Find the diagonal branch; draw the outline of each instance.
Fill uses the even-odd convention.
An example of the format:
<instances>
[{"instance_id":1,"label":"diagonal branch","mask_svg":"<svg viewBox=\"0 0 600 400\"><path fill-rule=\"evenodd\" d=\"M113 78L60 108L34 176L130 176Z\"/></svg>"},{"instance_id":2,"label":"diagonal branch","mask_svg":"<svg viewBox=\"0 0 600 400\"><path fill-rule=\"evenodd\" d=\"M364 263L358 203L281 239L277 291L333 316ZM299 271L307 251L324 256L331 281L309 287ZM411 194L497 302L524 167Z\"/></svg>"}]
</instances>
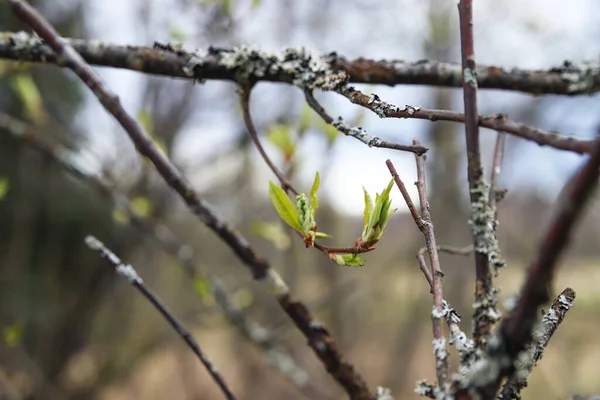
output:
<instances>
[{"instance_id":1,"label":"diagonal branch","mask_svg":"<svg viewBox=\"0 0 600 400\"><path fill-rule=\"evenodd\" d=\"M422 146L397 144L388 142L367 134L365 129L358 127L352 127L346 124L340 116L336 121L332 118L315 98L310 90L305 90L305 97L308 105L327 123L335 127L340 132L347 136L353 137L370 147L374 147L392 149L396 150L412 152L418 155L422 155L428 151L428 148Z\"/></svg>"},{"instance_id":2,"label":"diagonal branch","mask_svg":"<svg viewBox=\"0 0 600 400\"><path fill-rule=\"evenodd\" d=\"M510 134L535 143L541 146L548 146L556 149L574 152L580 154L586 154L591 152L593 145L593 140L583 140L572 137L564 136L538 128L508 120L504 114L486 115L482 115L475 117L475 122L478 126ZM337 91L353 103L366 108L374 112L381 118L418 119L433 121L448 121L462 123L466 123L468 117L462 113L450 110L426 109L416 106L406 105L401 107L381 100L378 95L367 95L351 86L347 86Z\"/></svg>"},{"instance_id":3,"label":"diagonal branch","mask_svg":"<svg viewBox=\"0 0 600 400\"><path fill-rule=\"evenodd\" d=\"M567 312L573 307L576 295L574 290L567 287L561 293L553 302L548 311L544 313L541 324L534 334L534 339L529 345L527 351L525 361L521 360L516 372L505 384L502 389L498 398L506 400L515 399L521 399L520 391L527 386L527 378L542 357L543 352L554 334L565 317Z\"/></svg>"},{"instance_id":4,"label":"diagonal branch","mask_svg":"<svg viewBox=\"0 0 600 400\"><path fill-rule=\"evenodd\" d=\"M132 286L138 290L162 315L182 338L202 363L225 396L229 400L237 400L220 374L212 363L204 353L199 345L190 333L162 303L147 287L132 266L123 264L119 258L99 240L92 236L87 236L85 240L86 245L91 249L99 252L102 258L106 258L115 269L118 274L126 278Z\"/></svg>"},{"instance_id":5,"label":"diagonal branch","mask_svg":"<svg viewBox=\"0 0 600 400\"><path fill-rule=\"evenodd\" d=\"M370 390L362 376L356 372L353 365L344 360L330 334L324 326L318 322L303 303L293 298L288 287L278 274L270 268L268 261L259 255L243 236L213 212L183 175L159 149L142 127L122 106L117 96L108 89L85 61L54 29L37 11L24 1L18 0L9 0L15 14L28 23L56 54L61 63L71 69L92 91L104 107L120 124L127 133L139 152L150 160L164 180L176 191L194 213L227 244L251 271L254 279L266 282L279 304L308 340L310 346L332 376L346 391L351 399L364 400L372 398Z\"/></svg>"},{"instance_id":6,"label":"diagonal branch","mask_svg":"<svg viewBox=\"0 0 600 400\"><path fill-rule=\"evenodd\" d=\"M76 39L66 39L87 62L93 65L127 69L158 75L200 80L227 80L239 82L235 70L229 67L222 59L240 49L213 48L191 52L158 43L153 47L119 45L101 42ZM545 70L533 70L495 66L476 66L479 89L497 89L523 92L538 95L546 94L569 95L588 95L600 91L600 66L596 63L576 64L566 60L563 65ZM352 83L395 85L408 84L460 88L462 84L462 68L460 64L426 60L412 62L403 60L374 60L362 58L350 60L340 55L328 54L332 69L345 71ZM0 58L43 63L60 63L56 56L48 46L38 39L24 32L1 32L0 37ZM266 70L264 74L251 76L253 81L293 83L293 77L284 71L274 71ZM185 71L192 55L197 61L192 78ZM264 57L261 61L266 65L269 61ZM298 49L286 49L290 52L298 52Z\"/></svg>"}]
</instances>

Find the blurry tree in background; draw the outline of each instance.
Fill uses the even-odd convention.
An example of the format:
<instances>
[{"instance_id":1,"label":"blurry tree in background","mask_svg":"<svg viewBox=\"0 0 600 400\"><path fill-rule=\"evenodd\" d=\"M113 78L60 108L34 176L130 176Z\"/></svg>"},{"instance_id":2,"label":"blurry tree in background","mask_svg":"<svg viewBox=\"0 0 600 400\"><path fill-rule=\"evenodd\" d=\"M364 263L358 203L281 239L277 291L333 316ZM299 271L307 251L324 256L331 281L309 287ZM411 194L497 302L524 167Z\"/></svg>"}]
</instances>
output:
<instances>
[{"instance_id":1,"label":"blurry tree in background","mask_svg":"<svg viewBox=\"0 0 600 400\"><path fill-rule=\"evenodd\" d=\"M152 308L85 246L83 239L92 233L127 263L134 265L144 280L189 328L240 399L332 399L345 397L288 317L259 282L254 282L231 249L192 215L147 159L138 155L128 138L71 71L37 62L20 62L3 55L0 61L0 342L0 398L35 399L222 398L221 394L194 357ZM392 207L401 209L392 218L376 251L364 255L367 264L361 268L342 267L305 245L277 216L267 195L268 180L277 181L251 142L234 83L210 79L199 83L132 71L94 67L156 143L222 217L244 235L331 333L341 353L373 387L388 387L396 399L413 398L416 380L436 381L431 343L431 293L414 257L424 243L400 196L395 193ZM322 52L335 51L347 61L357 58L460 63L460 36L456 2L403 0L390 5L382 1L326 1L318 2L234 0L38 1L31 2L64 37L151 48L156 40L166 54L212 46L215 52L250 43L264 49L306 46ZM362 184L372 194L390 181L384 160L392 158L416 203L414 154L369 147L340 133L307 106L303 93L291 85L260 81L253 89L249 107L266 152L299 191L308 193L315 170L322 175L317 228L332 235L336 244L354 243L362 228ZM565 285L577 290L577 304L553 339L523 392L524 398L566 398L575 393L600 393L594 367L600 350L595 341L599 302L597 287L600 223L596 205L576 230L567 263L554 280L553 299ZM509 189L500 206L497 236L508 264L494 284L502 288L501 303L517 292L550 218L562 184L583 161L582 156L509 137L500 187ZM415 137L429 148L427 165L429 200L438 245L465 246L471 244L464 125L449 121L385 120L333 93L316 94L328 113L389 142L408 143ZM597 56L600 42L561 44L548 13L536 17L534 4L515 17L490 0L475 6L475 38L477 63L547 69L566 58L587 59ZM534 97L529 90L505 92L480 90L479 114L503 112L512 120L592 140L598 125L598 65L592 63L585 78L593 87L587 97L556 96ZM374 92L394 105L418 104L427 109L462 110L463 93L456 81L428 86L369 84L365 81L355 84L364 93ZM472 258L441 253L445 297L463 317L462 330L470 332L475 273ZM559 28L569 32L592 23L576 19L581 15L600 16L600 6L581 0L573 6L574 21ZM0 2L0 32L32 31L14 16L8 1ZM481 129L483 166L489 175L496 134ZM524 44L510 44L523 55L523 64L513 62L508 49L494 50L503 34L512 43L522 34ZM555 39L557 48L528 50L538 37L541 45ZM18 136L24 122L32 134ZM560 54L573 47L581 53ZM452 349L450 361L460 357Z\"/></svg>"}]
</instances>

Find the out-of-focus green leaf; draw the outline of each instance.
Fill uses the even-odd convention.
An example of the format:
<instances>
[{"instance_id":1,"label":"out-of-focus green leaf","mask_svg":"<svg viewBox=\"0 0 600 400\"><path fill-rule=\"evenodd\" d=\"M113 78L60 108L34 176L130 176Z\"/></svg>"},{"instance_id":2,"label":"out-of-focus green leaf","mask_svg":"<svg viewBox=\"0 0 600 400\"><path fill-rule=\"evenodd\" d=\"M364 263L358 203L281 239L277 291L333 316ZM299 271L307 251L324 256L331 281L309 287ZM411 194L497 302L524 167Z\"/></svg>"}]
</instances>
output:
<instances>
[{"instance_id":1,"label":"out-of-focus green leaf","mask_svg":"<svg viewBox=\"0 0 600 400\"><path fill-rule=\"evenodd\" d=\"M311 207L313 218L314 218L316 211L318 207L318 203L317 192L320 186L320 176L317 170L310 193Z\"/></svg>"},{"instance_id":2,"label":"out-of-focus green leaf","mask_svg":"<svg viewBox=\"0 0 600 400\"><path fill-rule=\"evenodd\" d=\"M250 289L246 288L242 288L235 292L233 299L239 308L244 309L252 305L254 301L254 295Z\"/></svg>"},{"instance_id":3,"label":"out-of-focus green leaf","mask_svg":"<svg viewBox=\"0 0 600 400\"><path fill-rule=\"evenodd\" d=\"M16 322L6 327L3 332L3 337L5 344L9 347L15 347L19 345L21 341L23 334L24 328L22 323Z\"/></svg>"},{"instance_id":4,"label":"out-of-focus green leaf","mask_svg":"<svg viewBox=\"0 0 600 400\"><path fill-rule=\"evenodd\" d=\"M138 217L142 218L146 218L150 216L153 207L152 203L148 197L144 196L137 196L130 201L131 209Z\"/></svg>"},{"instance_id":5,"label":"out-of-focus green leaf","mask_svg":"<svg viewBox=\"0 0 600 400\"><path fill-rule=\"evenodd\" d=\"M7 178L0 176L0 200L2 200L6 195L9 189L10 185L9 181Z\"/></svg>"},{"instance_id":6,"label":"out-of-focus green leaf","mask_svg":"<svg viewBox=\"0 0 600 400\"><path fill-rule=\"evenodd\" d=\"M262 0L252 0L252 8L259 7L262 2Z\"/></svg>"},{"instance_id":7,"label":"out-of-focus green leaf","mask_svg":"<svg viewBox=\"0 0 600 400\"><path fill-rule=\"evenodd\" d=\"M23 104L28 117L34 122L38 124L42 124L46 121L47 117L43 104L41 95L31 75L23 73L21 73L14 76L10 81L11 86Z\"/></svg>"},{"instance_id":8,"label":"out-of-focus green leaf","mask_svg":"<svg viewBox=\"0 0 600 400\"><path fill-rule=\"evenodd\" d=\"M186 32L180 28L180 27L175 24L170 23L168 27L169 35L171 40L178 42L184 42L188 40L189 38Z\"/></svg>"},{"instance_id":9,"label":"out-of-focus green leaf","mask_svg":"<svg viewBox=\"0 0 600 400\"><path fill-rule=\"evenodd\" d=\"M232 17L233 0L221 0L221 5L225 14L230 18Z\"/></svg>"},{"instance_id":10,"label":"out-of-focus green leaf","mask_svg":"<svg viewBox=\"0 0 600 400\"><path fill-rule=\"evenodd\" d=\"M313 111L311 107L307 104L305 104L302 110L301 114L298 128L299 132L304 132L310 128L311 128L313 119Z\"/></svg>"},{"instance_id":11,"label":"out-of-focus green leaf","mask_svg":"<svg viewBox=\"0 0 600 400\"><path fill-rule=\"evenodd\" d=\"M266 131L266 138L278 148L282 151L285 161L290 161L294 154L296 149L296 145L292 139L291 130L291 126L276 123L269 126Z\"/></svg>"},{"instance_id":12,"label":"out-of-focus green leaf","mask_svg":"<svg viewBox=\"0 0 600 400\"><path fill-rule=\"evenodd\" d=\"M300 221L300 217L296 208L283 189L270 181L269 191L269 195L273 205L279 215L289 226L298 231L302 232L302 225Z\"/></svg>"},{"instance_id":13,"label":"out-of-focus green leaf","mask_svg":"<svg viewBox=\"0 0 600 400\"><path fill-rule=\"evenodd\" d=\"M210 306L213 304L214 300L212 288L209 282L206 278L199 276L195 276L194 279L193 285L195 293L198 294L204 306Z\"/></svg>"},{"instance_id":14,"label":"out-of-focus green leaf","mask_svg":"<svg viewBox=\"0 0 600 400\"><path fill-rule=\"evenodd\" d=\"M154 136L153 121L152 116L149 111L148 109L144 108L138 112L137 118L145 130L150 136Z\"/></svg>"},{"instance_id":15,"label":"out-of-focus green leaf","mask_svg":"<svg viewBox=\"0 0 600 400\"><path fill-rule=\"evenodd\" d=\"M112 215L113 220L119 224L128 224L129 222L129 217L126 212L118 208L113 208Z\"/></svg>"},{"instance_id":16,"label":"out-of-focus green leaf","mask_svg":"<svg viewBox=\"0 0 600 400\"><path fill-rule=\"evenodd\" d=\"M261 237L267 240L273 244L276 248L283 251L289 249L291 245L291 240L289 236L283 227L280 222L268 222L257 221L252 222L251 227L252 232Z\"/></svg>"},{"instance_id":17,"label":"out-of-focus green leaf","mask_svg":"<svg viewBox=\"0 0 600 400\"><path fill-rule=\"evenodd\" d=\"M323 119L319 119L316 125L316 129L321 132L323 133L330 143L332 143L336 140L339 135L339 131L333 125L326 123Z\"/></svg>"}]
</instances>

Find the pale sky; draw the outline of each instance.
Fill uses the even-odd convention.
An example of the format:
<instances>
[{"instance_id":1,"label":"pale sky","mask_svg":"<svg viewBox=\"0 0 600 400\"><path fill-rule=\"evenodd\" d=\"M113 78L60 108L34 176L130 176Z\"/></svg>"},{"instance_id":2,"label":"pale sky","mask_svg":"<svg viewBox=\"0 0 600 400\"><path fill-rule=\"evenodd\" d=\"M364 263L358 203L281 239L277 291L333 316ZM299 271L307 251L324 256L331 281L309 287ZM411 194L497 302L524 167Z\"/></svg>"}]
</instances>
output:
<instances>
[{"instance_id":1,"label":"pale sky","mask_svg":"<svg viewBox=\"0 0 600 400\"><path fill-rule=\"evenodd\" d=\"M294 8L291 29L284 30L277 20L281 12L282 0L263 0L257 9L250 9L250 0L233 1L240 35L231 42L223 42L218 45L255 44L266 49L305 45L324 51L335 51L349 57L394 58L416 61L423 58L422 43L428 32L427 3L420 0L334 2L328 8L316 10L313 2L289 2ZM576 61L598 61L600 46L598 21L600 16L600 3L594 0L572 0L568 2L556 0L477 0L474 12L476 59L478 63L527 68L546 68L559 65L566 59ZM331 166L323 185L327 194L343 211L360 214L363 208L362 185L370 192L380 191L390 179L384 160L391 158L412 192L415 175L414 159L411 154L370 148L352 138L340 137L329 157L325 158L324 139L318 132L307 136L299 155L303 162L300 176L307 178L303 190L308 190L315 171ZM169 0L154 0L152 19L158 28L152 32L153 37L145 37L130 19L137 13L139 1L89 1L93 37L104 41L123 44L151 45L154 40L169 41L169 26L175 26L190 37L186 49L212 45L198 35L195 22L201 17L202 8L182 10L172 6ZM538 126L566 134L591 137L600 114L600 103L596 98L569 98L556 96L538 99L528 95L496 91L482 91L479 95L479 113L507 113L511 116L532 102L540 103ZM176 153L179 160L200 159L231 139L241 120L236 112L234 86L227 83L210 82L198 87L198 96L216 98L224 101L198 101L201 106L193 122L186 129ZM554 193L583 158L527 143L507 157L504 179L511 189L527 187L542 193ZM255 91L252 107L257 124L269 123L287 103L278 101L283 96L294 96L294 112L301 113L303 102L300 90L273 84L260 84ZM368 112L362 124L370 134L392 141L409 143L423 132L429 122L412 120L383 120ZM139 74L125 71L101 69L101 73L109 85L121 98L126 108L136 114L140 105ZM431 92L423 87L406 85L393 88L383 87L368 88L388 102L433 108ZM319 94L331 115L350 119L360 110L339 96ZM94 129L124 135L96 103L91 102L83 118L94 118ZM115 143L107 133L92 141L96 152L110 152ZM274 178L264 166L263 172L257 179L257 190L267 193L267 181ZM482 130L482 145L488 154L495 136L494 131ZM320 29L308 25L316 12L323 25ZM456 90L454 109L462 111L461 92ZM208 183L193 175L192 180L200 189ZM404 209L400 196L394 190L395 206ZM456 52L449 61L460 62L460 55ZM276 160L275 148L267 147ZM452 18L459 19L454 6ZM348 4L363 4L362 8Z\"/></svg>"}]
</instances>

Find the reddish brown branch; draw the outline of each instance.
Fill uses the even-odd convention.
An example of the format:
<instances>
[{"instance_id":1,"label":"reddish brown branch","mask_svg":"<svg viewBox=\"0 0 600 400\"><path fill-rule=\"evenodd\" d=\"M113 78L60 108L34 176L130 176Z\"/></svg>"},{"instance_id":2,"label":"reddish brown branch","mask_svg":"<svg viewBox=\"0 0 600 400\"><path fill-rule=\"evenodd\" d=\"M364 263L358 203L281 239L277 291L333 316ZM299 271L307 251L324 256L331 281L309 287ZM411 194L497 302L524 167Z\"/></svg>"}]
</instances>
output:
<instances>
[{"instance_id":1,"label":"reddish brown branch","mask_svg":"<svg viewBox=\"0 0 600 400\"><path fill-rule=\"evenodd\" d=\"M251 92L251 85L245 85L240 87L239 92L240 100L244 121L251 138L264 161L279 180L281 186L286 192L290 192L296 195L300 193L294 189L292 185L283 172L281 172L268 156L261 143L250 113L249 104Z\"/></svg>"},{"instance_id":2,"label":"reddish brown branch","mask_svg":"<svg viewBox=\"0 0 600 400\"><path fill-rule=\"evenodd\" d=\"M439 387L445 389L448 382L448 363L447 359L448 355L446 348L446 341L442 327L441 319L444 317L444 306L442 282L443 273L440 265L433 226L431 219L427 197L425 181L424 160L426 156L416 156L418 175L417 187L419 194L421 213L418 213L402 180L398 174L391 160L387 160L386 164L396 184L400 190L417 226L425 237L426 245L430 260L432 273L428 273L426 266L420 262L420 267L431 286L431 292L433 293L434 309L431 316L432 322L434 341L434 354L436 358L436 374ZM418 141L414 143L418 146Z\"/></svg>"},{"instance_id":3,"label":"reddish brown branch","mask_svg":"<svg viewBox=\"0 0 600 400\"><path fill-rule=\"evenodd\" d=\"M201 199L197 192L184 176L160 150L138 122L126 112L116 95L109 90L85 61L54 29L34 8L24 1L18 0L10 0L14 13L29 24L56 54L56 58L63 65L69 68L89 87L109 113L115 117L134 143L138 151L149 159L163 178L180 196L192 211L227 244L252 272L254 278L268 283L282 308L306 337L310 346L329 372L346 391L351 399L363 400L372 399L371 391L360 374L355 371L354 366L344 360L328 331L317 321L304 304L292 297L290 291L265 258L261 257L241 234L214 213Z\"/></svg>"}]
</instances>

